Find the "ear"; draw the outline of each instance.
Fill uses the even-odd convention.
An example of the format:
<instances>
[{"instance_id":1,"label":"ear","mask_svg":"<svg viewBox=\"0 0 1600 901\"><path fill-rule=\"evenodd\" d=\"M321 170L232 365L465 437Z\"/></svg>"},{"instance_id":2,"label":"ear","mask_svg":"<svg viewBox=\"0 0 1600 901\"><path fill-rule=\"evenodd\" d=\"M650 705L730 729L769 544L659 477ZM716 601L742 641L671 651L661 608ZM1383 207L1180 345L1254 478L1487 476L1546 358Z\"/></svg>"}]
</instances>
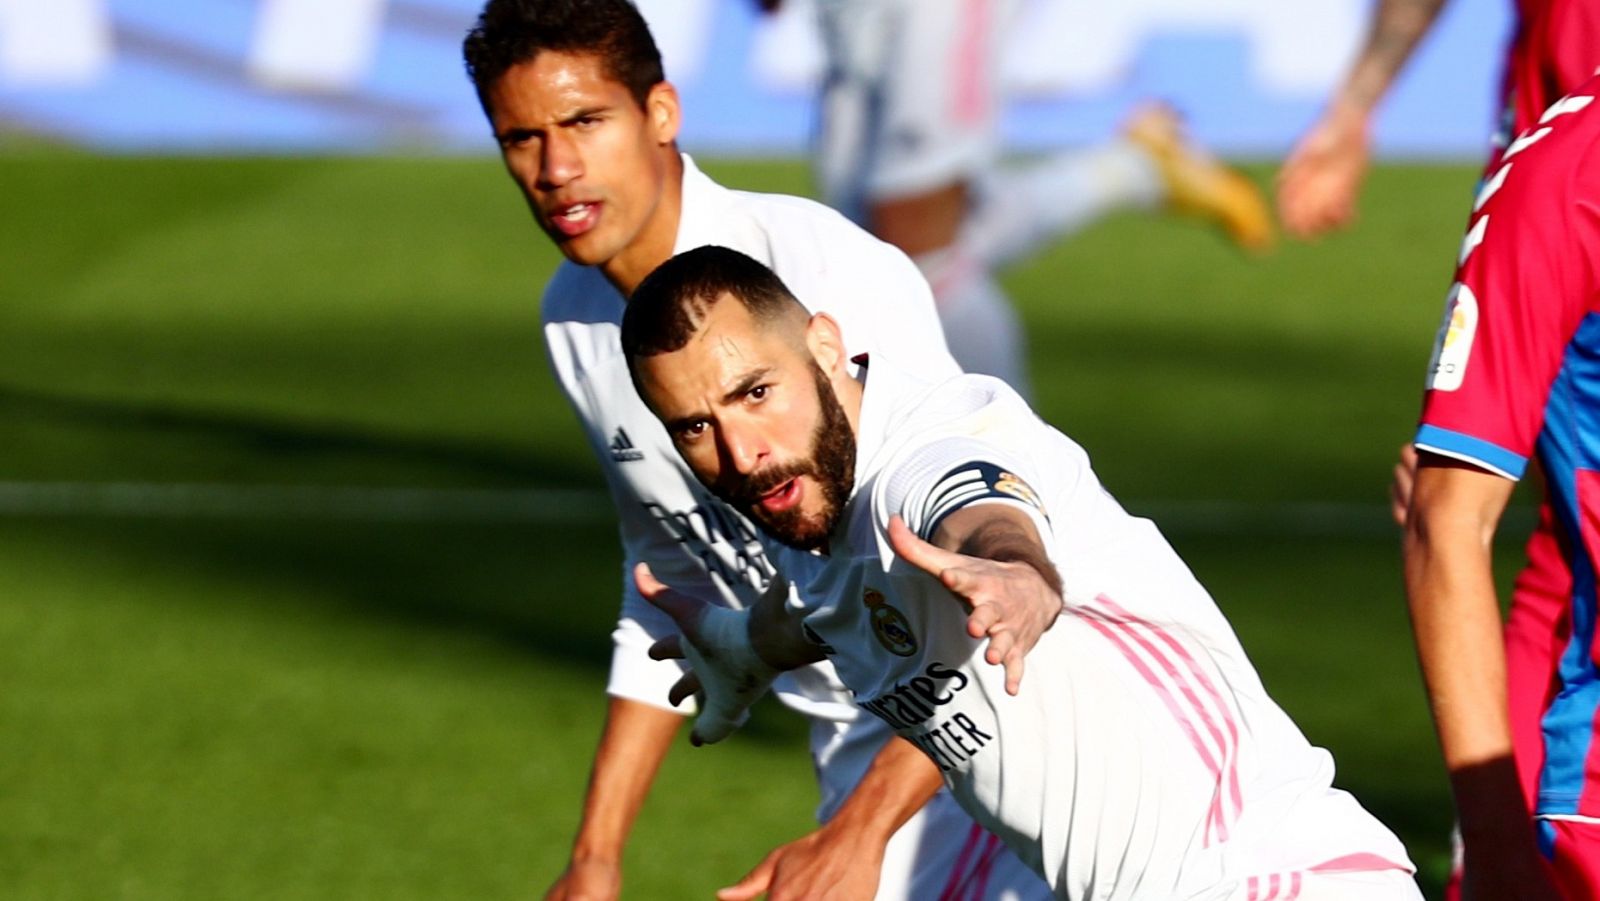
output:
<instances>
[{"instance_id":1,"label":"ear","mask_svg":"<svg viewBox=\"0 0 1600 901\"><path fill-rule=\"evenodd\" d=\"M847 357L840 327L836 320L826 313L819 312L812 315L807 325L805 334L807 346L820 368L833 379L847 375Z\"/></svg>"},{"instance_id":2,"label":"ear","mask_svg":"<svg viewBox=\"0 0 1600 901\"><path fill-rule=\"evenodd\" d=\"M681 126L681 108L678 95L675 88L670 82L662 81L651 88L645 100L645 112L655 141L661 145L669 144L675 140Z\"/></svg>"}]
</instances>

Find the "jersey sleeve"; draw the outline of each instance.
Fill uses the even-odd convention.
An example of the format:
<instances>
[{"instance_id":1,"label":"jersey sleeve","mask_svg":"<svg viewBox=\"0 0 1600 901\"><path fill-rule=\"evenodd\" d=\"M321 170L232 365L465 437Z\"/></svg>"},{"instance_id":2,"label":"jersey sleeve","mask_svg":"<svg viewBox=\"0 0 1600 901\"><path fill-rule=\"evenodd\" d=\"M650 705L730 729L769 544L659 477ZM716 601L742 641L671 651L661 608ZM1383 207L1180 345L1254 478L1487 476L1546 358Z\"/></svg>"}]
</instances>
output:
<instances>
[{"instance_id":1,"label":"jersey sleeve","mask_svg":"<svg viewBox=\"0 0 1600 901\"><path fill-rule=\"evenodd\" d=\"M1519 136L1481 187L1433 353L1415 445L1422 450L1454 458L1514 480L1522 476L1541 430L1552 385L1562 367L1576 329L1594 304L1596 287L1592 248L1600 247L1595 214L1600 194L1584 160L1595 161L1594 125L1600 122L1600 110L1558 113L1559 104L1538 128Z\"/></svg>"},{"instance_id":2,"label":"jersey sleeve","mask_svg":"<svg viewBox=\"0 0 1600 901\"><path fill-rule=\"evenodd\" d=\"M1049 514L1025 461L1019 456L1007 453L987 442L964 436L941 439L922 446L904 457L883 474L884 487L877 512L879 528L886 529L889 518L898 513L915 534L930 541L941 523L954 512L978 504L1002 504L1022 511L1032 519L1041 537L1048 541L1053 534Z\"/></svg>"}]
</instances>

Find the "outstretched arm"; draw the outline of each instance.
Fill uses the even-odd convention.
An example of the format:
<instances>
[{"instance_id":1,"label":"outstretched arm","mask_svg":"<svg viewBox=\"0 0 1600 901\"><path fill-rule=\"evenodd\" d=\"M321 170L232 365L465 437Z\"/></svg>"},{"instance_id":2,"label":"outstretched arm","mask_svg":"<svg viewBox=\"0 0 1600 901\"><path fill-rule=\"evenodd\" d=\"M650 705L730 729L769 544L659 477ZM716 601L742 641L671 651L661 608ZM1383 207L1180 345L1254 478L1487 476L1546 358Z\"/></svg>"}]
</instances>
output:
<instances>
[{"instance_id":1,"label":"outstretched arm","mask_svg":"<svg viewBox=\"0 0 1600 901\"><path fill-rule=\"evenodd\" d=\"M1059 615L1064 606L1060 576L1048 556L1031 518L1018 508L1001 504L972 504L945 515L927 542L917 536L897 514L889 522L889 541L899 557L938 578L942 584L971 608L967 630L973 638L989 637L985 660L1005 667L1007 692L1017 694L1024 669L1024 658Z\"/></svg>"},{"instance_id":2,"label":"outstretched arm","mask_svg":"<svg viewBox=\"0 0 1600 901\"><path fill-rule=\"evenodd\" d=\"M1455 798L1465 853L1465 896L1471 898L1555 898L1540 859L1513 760L1502 627L1491 567L1492 538L1514 484L1509 480L1446 458L1424 453L1417 470L1406 528L1404 551L1406 585L1418 653L1428 697Z\"/></svg>"},{"instance_id":3,"label":"outstretched arm","mask_svg":"<svg viewBox=\"0 0 1600 901\"><path fill-rule=\"evenodd\" d=\"M1445 0L1382 0L1375 11L1367 39L1351 69L1319 119L1305 133L1287 158L1278 178L1278 212L1285 228L1297 237L1310 238L1347 225L1354 216L1355 200L1367 170L1372 113L1437 17Z\"/></svg>"}]
</instances>

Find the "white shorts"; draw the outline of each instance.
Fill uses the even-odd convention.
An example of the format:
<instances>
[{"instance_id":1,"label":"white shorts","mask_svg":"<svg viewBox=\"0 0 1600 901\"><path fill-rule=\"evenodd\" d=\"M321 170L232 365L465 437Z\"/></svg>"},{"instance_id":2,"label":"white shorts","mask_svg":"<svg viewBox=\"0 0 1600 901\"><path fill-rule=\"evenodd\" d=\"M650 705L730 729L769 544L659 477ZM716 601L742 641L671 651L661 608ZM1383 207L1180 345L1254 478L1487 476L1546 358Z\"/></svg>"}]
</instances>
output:
<instances>
[{"instance_id":1,"label":"white shorts","mask_svg":"<svg viewBox=\"0 0 1600 901\"><path fill-rule=\"evenodd\" d=\"M1053 897L1046 882L992 835L978 826L946 791L941 791L894 835L886 848L878 895L879 901L915 901L948 898L976 901L1044 901Z\"/></svg>"},{"instance_id":2,"label":"white shorts","mask_svg":"<svg viewBox=\"0 0 1600 901\"><path fill-rule=\"evenodd\" d=\"M823 89L816 159L817 179L829 203L858 219L867 202L920 193L969 179L998 155L999 49L1017 0L818 0L822 37L829 58Z\"/></svg>"}]
</instances>

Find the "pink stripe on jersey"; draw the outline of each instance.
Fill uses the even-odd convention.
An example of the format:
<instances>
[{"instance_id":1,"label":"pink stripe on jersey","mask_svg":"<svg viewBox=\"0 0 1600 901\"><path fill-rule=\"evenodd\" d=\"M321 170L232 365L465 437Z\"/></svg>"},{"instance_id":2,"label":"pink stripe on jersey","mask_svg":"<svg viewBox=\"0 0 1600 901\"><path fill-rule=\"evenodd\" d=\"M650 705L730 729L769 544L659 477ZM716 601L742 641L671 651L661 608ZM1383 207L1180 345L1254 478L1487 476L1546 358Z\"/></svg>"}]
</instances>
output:
<instances>
[{"instance_id":1,"label":"pink stripe on jersey","mask_svg":"<svg viewBox=\"0 0 1600 901\"><path fill-rule=\"evenodd\" d=\"M1217 840L1225 841L1228 836L1222 808L1222 772L1221 767L1196 729L1190 716L1168 688L1130 645L1122 640L1112 626L1119 625L1126 631L1126 623L1103 619L1104 615L1084 607L1076 611L1083 620L1113 643L1140 675L1155 691L1185 734L1202 762L1219 782L1208 812L1206 846L1211 843L1214 828ZM1160 652L1150 651L1158 656Z\"/></svg>"},{"instance_id":2,"label":"pink stripe on jersey","mask_svg":"<svg viewBox=\"0 0 1600 901\"><path fill-rule=\"evenodd\" d=\"M1207 674L1185 647L1166 631L1124 609L1108 596L1100 595L1097 600L1119 616L1147 627L1182 659L1195 680L1214 702L1224 717L1231 743L1224 746L1227 759L1225 763L1229 773L1229 788L1236 810L1242 810L1242 791L1239 781L1236 754L1239 743L1238 729L1233 710Z\"/></svg>"},{"instance_id":3,"label":"pink stripe on jersey","mask_svg":"<svg viewBox=\"0 0 1600 901\"><path fill-rule=\"evenodd\" d=\"M1234 711L1188 649L1165 629L1130 612L1104 594L1095 599L1106 611L1084 606L1075 611L1113 641L1163 700L1178 720L1205 764L1218 779L1216 794L1208 814L1207 843L1211 842L1213 829L1217 840L1227 841L1229 823L1242 808L1242 792L1239 782L1237 756L1239 733ZM1168 688L1128 646L1100 627L1101 623L1115 627L1132 640L1155 662L1177 688L1188 705L1188 713L1180 712L1180 705ZM1210 748L1194 727L1192 717L1197 714L1216 746L1221 761L1213 757ZM1219 728L1211 710L1201 699L1201 693L1209 699L1224 728ZM1228 817L1224 796L1232 802L1234 817ZM1182 668L1173 661L1182 660Z\"/></svg>"},{"instance_id":4,"label":"pink stripe on jersey","mask_svg":"<svg viewBox=\"0 0 1600 901\"><path fill-rule=\"evenodd\" d=\"M954 901L956 893L964 882L968 862L979 843L986 835L982 827L975 823L970 828L956 862L951 870L945 886L939 896L939 901Z\"/></svg>"},{"instance_id":5,"label":"pink stripe on jersey","mask_svg":"<svg viewBox=\"0 0 1600 901\"><path fill-rule=\"evenodd\" d=\"M1399 870L1410 871L1411 867L1392 861L1377 854L1362 852L1339 857L1308 868L1309 872L1337 872Z\"/></svg>"},{"instance_id":6,"label":"pink stripe on jersey","mask_svg":"<svg viewBox=\"0 0 1600 901\"><path fill-rule=\"evenodd\" d=\"M976 125L982 123L988 115L988 98L991 92L988 80L991 69L985 63L989 48L991 19L989 15L990 0L967 0L963 7L962 30L956 49L956 63L951 72L955 79L952 112L956 121L966 125Z\"/></svg>"}]
</instances>

